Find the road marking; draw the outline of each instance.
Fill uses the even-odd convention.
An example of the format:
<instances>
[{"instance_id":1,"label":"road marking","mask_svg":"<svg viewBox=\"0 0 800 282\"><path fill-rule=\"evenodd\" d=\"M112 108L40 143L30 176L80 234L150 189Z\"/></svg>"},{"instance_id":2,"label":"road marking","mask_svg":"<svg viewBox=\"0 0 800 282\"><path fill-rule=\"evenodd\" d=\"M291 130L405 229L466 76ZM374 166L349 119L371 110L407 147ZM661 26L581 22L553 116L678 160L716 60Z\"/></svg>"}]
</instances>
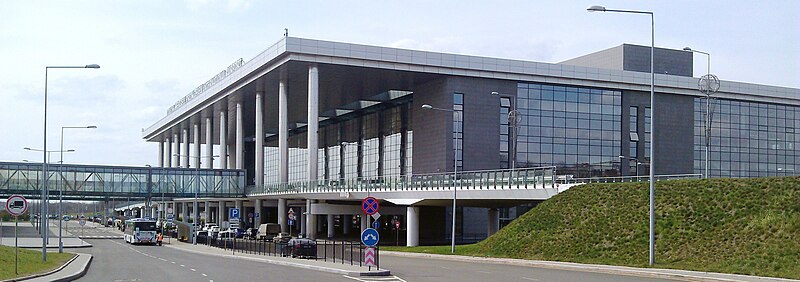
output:
<instances>
[{"instance_id":1,"label":"road marking","mask_svg":"<svg viewBox=\"0 0 800 282\"><path fill-rule=\"evenodd\" d=\"M343 277L344 277L358 281L365 282L389 281L403 282L407 282L406 280L400 279L402 278L396 276L386 277L363 277L365 278L354 277L343 275Z\"/></svg>"},{"instance_id":2,"label":"road marking","mask_svg":"<svg viewBox=\"0 0 800 282\"><path fill-rule=\"evenodd\" d=\"M196 269L191 268L190 270L196 272Z\"/></svg>"},{"instance_id":3,"label":"road marking","mask_svg":"<svg viewBox=\"0 0 800 282\"><path fill-rule=\"evenodd\" d=\"M207 277L207 274L203 273L201 273L202 276Z\"/></svg>"},{"instance_id":4,"label":"road marking","mask_svg":"<svg viewBox=\"0 0 800 282\"><path fill-rule=\"evenodd\" d=\"M166 261L168 260L161 258L157 258L162 261Z\"/></svg>"},{"instance_id":5,"label":"road marking","mask_svg":"<svg viewBox=\"0 0 800 282\"><path fill-rule=\"evenodd\" d=\"M186 266L182 264L179 266L184 267Z\"/></svg>"},{"instance_id":6,"label":"road marking","mask_svg":"<svg viewBox=\"0 0 800 282\"><path fill-rule=\"evenodd\" d=\"M541 281L539 280L534 278L524 277L520 277L523 279L533 281Z\"/></svg>"},{"instance_id":7,"label":"road marking","mask_svg":"<svg viewBox=\"0 0 800 282\"><path fill-rule=\"evenodd\" d=\"M176 262L174 261L171 262L172 264L176 264Z\"/></svg>"},{"instance_id":8,"label":"road marking","mask_svg":"<svg viewBox=\"0 0 800 282\"><path fill-rule=\"evenodd\" d=\"M492 272L484 271L477 271L477 272L485 274L492 274Z\"/></svg>"}]
</instances>

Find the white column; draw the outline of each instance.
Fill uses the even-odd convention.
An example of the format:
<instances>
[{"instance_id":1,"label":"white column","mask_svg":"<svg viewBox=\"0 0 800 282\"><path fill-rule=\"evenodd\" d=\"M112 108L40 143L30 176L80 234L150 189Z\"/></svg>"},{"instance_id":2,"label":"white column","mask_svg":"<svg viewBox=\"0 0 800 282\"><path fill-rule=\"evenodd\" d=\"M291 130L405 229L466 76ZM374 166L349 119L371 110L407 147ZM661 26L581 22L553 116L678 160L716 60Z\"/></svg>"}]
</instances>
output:
<instances>
[{"instance_id":1,"label":"white column","mask_svg":"<svg viewBox=\"0 0 800 282\"><path fill-rule=\"evenodd\" d=\"M219 147L220 157L220 169L229 169L228 164L227 135L227 113L225 110L221 110L219 116L220 122L219 139L220 143Z\"/></svg>"},{"instance_id":2,"label":"white column","mask_svg":"<svg viewBox=\"0 0 800 282\"><path fill-rule=\"evenodd\" d=\"M278 205L277 209L278 215L278 223L280 224L281 228L281 232L288 232L288 227L286 219L287 215L287 212L286 199L281 198L279 199L278 200Z\"/></svg>"},{"instance_id":3,"label":"white column","mask_svg":"<svg viewBox=\"0 0 800 282\"><path fill-rule=\"evenodd\" d=\"M282 71L279 86L279 122L278 120L279 128L278 138L279 154L279 182L288 182L288 108L288 95L286 87L287 82L286 81L285 73Z\"/></svg>"},{"instance_id":4,"label":"white column","mask_svg":"<svg viewBox=\"0 0 800 282\"><path fill-rule=\"evenodd\" d=\"M186 202L181 202L181 209L182 219L184 222L188 222L189 216L187 204Z\"/></svg>"},{"instance_id":5,"label":"white column","mask_svg":"<svg viewBox=\"0 0 800 282\"><path fill-rule=\"evenodd\" d=\"M316 239L316 218L314 214L312 214L312 210L311 207L313 203L314 200L308 199L306 201L306 237L310 239Z\"/></svg>"},{"instance_id":6,"label":"white column","mask_svg":"<svg viewBox=\"0 0 800 282\"><path fill-rule=\"evenodd\" d=\"M261 89L257 89L255 97L256 108L255 117L255 167L255 182L256 189L260 189L264 184L264 142L263 111L263 91L258 91ZM258 83L257 87L262 84Z\"/></svg>"},{"instance_id":7,"label":"white column","mask_svg":"<svg viewBox=\"0 0 800 282\"><path fill-rule=\"evenodd\" d=\"M160 218L157 215L158 212L156 207L151 207L150 211L150 213L151 211L150 216L154 218Z\"/></svg>"},{"instance_id":8,"label":"white column","mask_svg":"<svg viewBox=\"0 0 800 282\"><path fill-rule=\"evenodd\" d=\"M193 151L192 155L194 156L193 160L194 162L193 167L198 168L200 167L201 160L201 156L200 154L201 150L200 137L200 124L193 124L193 146Z\"/></svg>"},{"instance_id":9,"label":"white column","mask_svg":"<svg viewBox=\"0 0 800 282\"><path fill-rule=\"evenodd\" d=\"M206 143L205 168L209 169L213 169L213 143L214 145L213 138L213 126L211 117L206 117Z\"/></svg>"},{"instance_id":10,"label":"white column","mask_svg":"<svg viewBox=\"0 0 800 282\"><path fill-rule=\"evenodd\" d=\"M173 159L172 166L173 167L181 167L180 158L180 157L175 155L182 153L181 152L180 148L181 140L179 139L179 135L180 134L177 133L173 134L173 141L175 146L171 156L169 156Z\"/></svg>"},{"instance_id":11,"label":"white column","mask_svg":"<svg viewBox=\"0 0 800 282\"><path fill-rule=\"evenodd\" d=\"M166 137L166 142L165 155L163 156L165 159L165 167L172 167L172 143L172 139L168 137L167 139Z\"/></svg>"},{"instance_id":12,"label":"white column","mask_svg":"<svg viewBox=\"0 0 800 282\"><path fill-rule=\"evenodd\" d=\"M158 167L164 167L164 148L165 142L163 141L159 141L159 145L158 162Z\"/></svg>"},{"instance_id":13,"label":"white column","mask_svg":"<svg viewBox=\"0 0 800 282\"><path fill-rule=\"evenodd\" d=\"M318 172L318 127L319 123L318 104L319 91L318 76L318 69L316 65L309 66L308 75L308 106L307 113L308 125L307 138L308 160L307 162L309 181L316 181Z\"/></svg>"},{"instance_id":14,"label":"white column","mask_svg":"<svg viewBox=\"0 0 800 282\"><path fill-rule=\"evenodd\" d=\"M221 224L225 219L227 212L225 204L225 201L219 201L218 204L218 209L217 220L218 224Z\"/></svg>"},{"instance_id":15,"label":"white column","mask_svg":"<svg viewBox=\"0 0 800 282\"><path fill-rule=\"evenodd\" d=\"M236 102L236 143L235 147L236 165L236 169L244 169L244 157L242 152L244 151L244 143L243 114L243 110L241 102Z\"/></svg>"},{"instance_id":16,"label":"white column","mask_svg":"<svg viewBox=\"0 0 800 282\"><path fill-rule=\"evenodd\" d=\"M369 228L369 216L365 214L362 214L360 218L360 228L361 232L362 232L368 228Z\"/></svg>"},{"instance_id":17,"label":"white column","mask_svg":"<svg viewBox=\"0 0 800 282\"><path fill-rule=\"evenodd\" d=\"M200 222L199 209L199 202L195 201L192 205L193 208L192 213L192 218L193 222L198 223Z\"/></svg>"},{"instance_id":18,"label":"white column","mask_svg":"<svg viewBox=\"0 0 800 282\"><path fill-rule=\"evenodd\" d=\"M216 220L212 217L211 208L211 202L209 201L205 201L204 204L204 211L206 222L213 222L213 220ZM217 222L218 225L222 223L221 222Z\"/></svg>"},{"instance_id":19,"label":"white column","mask_svg":"<svg viewBox=\"0 0 800 282\"><path fill-rule=\"evenodd\" d=\"M296 211L297 219L297 223L299 232L298 235L301 234L305 234L306 227L306 219L307 215L304 213L306 212L305 208L301 208L303 209Z\"/></svg>"},{"instance_id":20,"label":"white column","mask_svg":"<svg viewBox=\"0 0 800 282\"><path fill-rule=\"evenodd\" d=\"M407 208L406 224L407 226L407 246L419 246L419 207L409 206Z\"/></svg>"},{"instance_id":21,"label":"white column","mask_svg":"<svg viewBox=\"0 0 800 282\"><path fill-rule=\"evenodd\" d=\"M352 228L352 215L348 214L344 215L341 215L343 224L343 233L344 235L348 235L350 232Z\"/></svg>"},{"instance_id":22,"label":"white column","mask_svg":"<svg viewBox=\"0 0 800 282\"><path fill-rule=\"evenodd\" d=\"M328 214L327 217L327 237L329 238L333 238L335 235L335 230L334 225L335 219L333 214Z\"/></svg>"},{"instance_id":23,"label":"white column","mask_svg":"<svg viewBox=\"0 0 800 282\"><path fill-rule=\"evenodd\" d=\"M254 204L254 228L258 228L262 223L261 217L262 219L263 215L261 215L262 200L260 199L255 199Z\"/></svg>"},{"instance_id":24,"label":"white column","mask_svg":"<svg viewBox=\"0 0 800 282\"><path fill-rule=\"evenodd\" d=\"M188 129L184 129L182 130L183 136L183 145L181 155L181 166L185 168L189 168L189 143L190 145L189 138L189 133Z\"/></svg>"},{"instance_id":25,"label":"white column","mask_svg":"<svg viewBox=\"0 0 800 282\"><path fill-rule=\"evenodd\" d=\"M499 229L499 221L500 217L499 214L500 214L498 209L496 208L489 208L487 212L488 220L487 232L487 236L490 236L496 233Z\"/></svg>"}]
</instances>

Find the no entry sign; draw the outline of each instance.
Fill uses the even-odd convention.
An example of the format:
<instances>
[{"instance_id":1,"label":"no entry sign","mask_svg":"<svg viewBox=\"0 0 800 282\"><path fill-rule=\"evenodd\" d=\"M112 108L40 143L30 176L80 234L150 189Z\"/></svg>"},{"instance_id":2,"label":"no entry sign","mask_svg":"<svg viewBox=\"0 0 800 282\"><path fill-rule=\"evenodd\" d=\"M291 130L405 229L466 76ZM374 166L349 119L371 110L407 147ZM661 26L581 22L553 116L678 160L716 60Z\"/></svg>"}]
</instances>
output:
<instances>
[{"instance_id":1,"label":"no entry sign","mask_svg":"<svg viewBox=\"0 0 800 282\"><path fill-rule=\"evenodd\" d=\"M379 202L376 198L372 197L366 197L362 202L362 210L368 215L372 215L378 212L379 208Z\"/></svg>"}]
</instances>

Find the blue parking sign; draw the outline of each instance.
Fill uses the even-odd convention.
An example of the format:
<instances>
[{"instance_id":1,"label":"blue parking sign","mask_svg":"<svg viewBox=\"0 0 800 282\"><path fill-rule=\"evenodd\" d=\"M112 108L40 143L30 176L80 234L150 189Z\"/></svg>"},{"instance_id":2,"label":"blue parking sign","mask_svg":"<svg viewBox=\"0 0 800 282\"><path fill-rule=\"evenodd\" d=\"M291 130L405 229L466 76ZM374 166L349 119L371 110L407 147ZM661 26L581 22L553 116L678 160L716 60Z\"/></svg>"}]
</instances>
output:
<instances>
[{"instance_id":1,"label":"blue parking sign","mask_svg":"<svg viewBox=\"0 0 800 282\"><path fill-rule=\"evenodd\" d=\"M240 217L240 210L237 208L231 208L229 211L229 218L232 219L239 219Z\"/></svg>"}]
</instances>

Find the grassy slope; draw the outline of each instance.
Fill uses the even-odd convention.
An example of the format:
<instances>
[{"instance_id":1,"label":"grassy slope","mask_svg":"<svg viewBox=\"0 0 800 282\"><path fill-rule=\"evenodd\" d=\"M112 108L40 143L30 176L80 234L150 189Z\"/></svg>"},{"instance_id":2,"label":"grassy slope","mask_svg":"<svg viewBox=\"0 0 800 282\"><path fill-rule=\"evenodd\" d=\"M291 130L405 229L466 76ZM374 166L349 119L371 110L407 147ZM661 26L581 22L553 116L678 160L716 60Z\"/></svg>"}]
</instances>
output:
<instances>
[{"instance_id":1,"label":"grassy slope","mask_svg":"<svg viewBox=\"0 0 800 282\"><path fill-rule=\"evenodd\" d=\"M690 180L658 182L656 188L656 230L657 234L656 255L658 267L796 278L800 278L800 178L785 178ZM539 205L493 236L469 249L472 253L491 256L636 266L646 266L648 259L648 183L626 183L622 184L594 184L575 187Z\"/></svg>"},{"instance_id":2,"label":"grassy slope","mask_svg":"<svg viewBox=\"0 0 800 282\"><path fill-rule=\"evenodd\" d=\"M68 253L48 253L47 258L47 262L42 263L42 255L41 251L33 251L20 248L19 251L19 262L18 260L19 275L15 275L15 262L14 247L0 246L0 280L4 280L16 277L28 276L32 274L45 272L59 267L74 256L74 254Z\"/></svg>"}]
</instances>

